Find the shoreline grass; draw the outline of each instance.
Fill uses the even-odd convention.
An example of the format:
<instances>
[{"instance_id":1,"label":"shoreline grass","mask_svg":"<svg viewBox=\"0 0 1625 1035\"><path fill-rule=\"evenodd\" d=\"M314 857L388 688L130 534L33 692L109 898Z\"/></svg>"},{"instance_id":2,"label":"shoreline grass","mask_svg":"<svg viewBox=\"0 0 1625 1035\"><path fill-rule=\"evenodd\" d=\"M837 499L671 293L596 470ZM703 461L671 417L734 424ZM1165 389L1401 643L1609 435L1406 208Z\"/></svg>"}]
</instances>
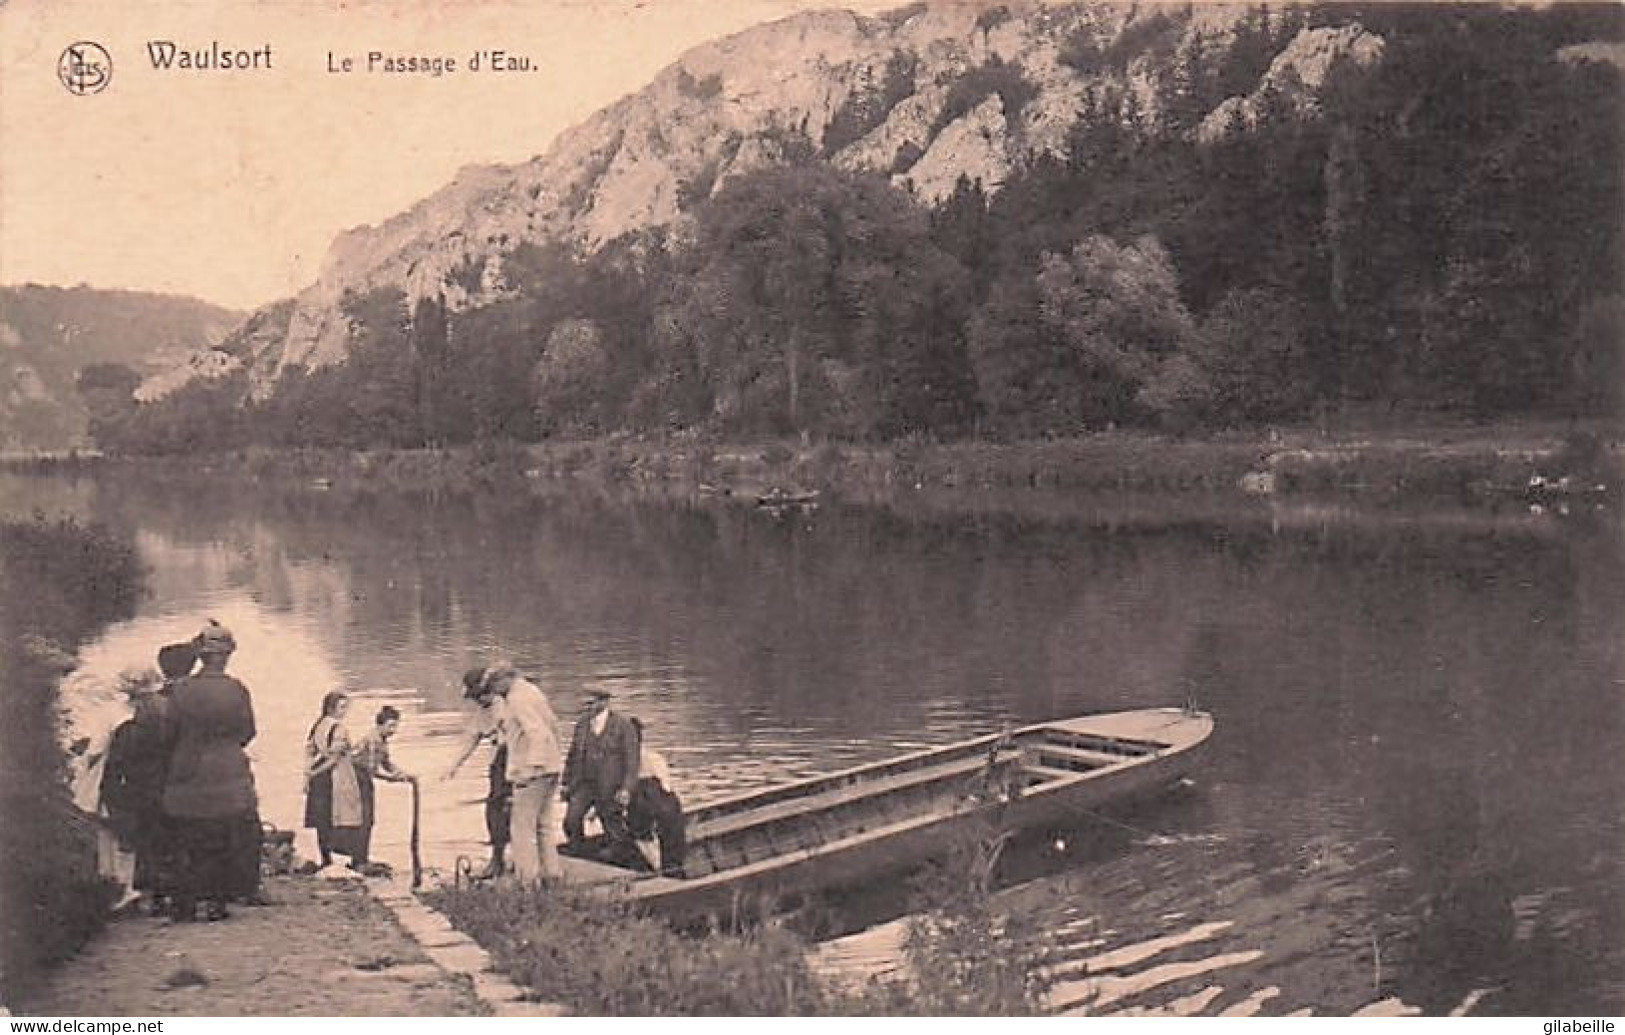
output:
<instances>
[{"instance_id":1,"label":"shoreline grass","mask_svg":"<svg viewBox=\"0 0 1625 1035\"><path fill-rule=\"evenodd\" d=\"M578 1016L1027 1016L1043 1014L1050 979L1043 939L997 909L988 889L992 863L986 847L1001 840L968 846L920 872L913 883L920 910L910 921L900 974L860 979L820 972L810 961L811 942L787 923L769 920L736 929L680 933L657 918L637 914L628 904L569 887L545 890L512 886L441 887L425 893L425 901L487 950L499 968L541 1000L563 1004ZM966 879L972 871L985 879Z\"/></svg>"},{"instance_id":2,"label":"shoreline grass","mask_svg":"<svg viewBox=\"0 0 1625 1035\"><path fill-rule=\"evenodd\" d=\"M1140 432L1103 432L1081 438L1018 442L904 440L881 445L788 441L733 443L684 438L615 437L530 444L503 442L438 449L349 450L263 449L179 457L86 457L11 459L0 466L21 473L87 473L108 465L174 473L204 473L318 489L451 491L577 482L633 491L754 497L776 488L878 496L928 489L1171 495L1233 500L1259 496L1345 500L1379 507L1426 500L1487 507L1527 496L1531 484L1552 484L1565 477L1587 494L1616 499L1625 480L1625 434L1614 424L1552 421L1493 426L1448 425L1328 431L1307 428L1177 439Z\"/></svg>"}]
</instances>

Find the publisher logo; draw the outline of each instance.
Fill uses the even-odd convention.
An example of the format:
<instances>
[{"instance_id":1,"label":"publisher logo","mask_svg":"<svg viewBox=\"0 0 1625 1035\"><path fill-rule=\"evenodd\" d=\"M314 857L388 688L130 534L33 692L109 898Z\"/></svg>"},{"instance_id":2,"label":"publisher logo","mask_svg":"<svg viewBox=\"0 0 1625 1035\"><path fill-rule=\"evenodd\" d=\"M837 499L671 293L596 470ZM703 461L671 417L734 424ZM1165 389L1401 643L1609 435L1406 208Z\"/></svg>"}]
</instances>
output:
<instances>
[{"instance_id":1,"label":"publisher logo","mask_svg":"<svg viewBox=\"0 0 1625 1035\"><path fill-rule=\"evenodd\" d=\"M59 59L57 70L58 78L69 92L78 95L88 95L101 92L109 84L112 73L112 60L107 50L97 43L89 41L79 41L68 46Z\"/></svg>"}]
</instances>

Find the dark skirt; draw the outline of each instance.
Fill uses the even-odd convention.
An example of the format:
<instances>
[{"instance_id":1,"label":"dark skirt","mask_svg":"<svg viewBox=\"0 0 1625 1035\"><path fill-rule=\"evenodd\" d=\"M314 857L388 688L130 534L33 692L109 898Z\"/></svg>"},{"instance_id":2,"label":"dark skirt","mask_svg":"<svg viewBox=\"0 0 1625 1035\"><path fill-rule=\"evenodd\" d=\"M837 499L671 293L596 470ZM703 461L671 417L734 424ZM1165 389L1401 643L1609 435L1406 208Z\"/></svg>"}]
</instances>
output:
<instances>
[{"instance_id":1,"label":"dark skirt","mask_svg":"<svg viewBox=\"0 0 1625 1035\"><path fill-rule=\"evenodd\" d=\"M318 775L309 778L307 782L303 825L307 828L320 830L331 829L332 801L332 773L330 769Z\"/></svg>"},{"instance_id":2,"label":"dark skirt","mask_svg":"<svg viewBox=\"0 0 1625 1035\"><path fill-rule=\"evenodd\" d=\"M342 827L332 825L332 772L330 770L310 779L307 790L304 825L317 831L319 840L327 850L349 857L353 861L364 861L369 858L376 794L371 774L356 770L362 809L362 818L360 826Z\"/></svg>"},{"instance_id":3,"label":"dark skirt","mask_svg":"<svg viewBox=\"0 0 1625 1035\"><path fill-rule=\"evenodd\" d=\"M135 866L132 884L135 889L151 895L168 895L174 885L177 862L174 835L170 827L170 821L159 808L144 812L131 832L129 846L135 857Z\"/></svg>"},{"instance_id":4,"label":"dark skirt","mask_svg":"<svg viewBox=\"0 0 1625 1035\"><path fill-rule=\"evenodd\" d=\"M222 900L253 895L258 890L260 849L262 832L257 814L252 812L226 818L168 817L167 824L173 850L169 892L178 897Z\"/></svg>"}]
</instances>

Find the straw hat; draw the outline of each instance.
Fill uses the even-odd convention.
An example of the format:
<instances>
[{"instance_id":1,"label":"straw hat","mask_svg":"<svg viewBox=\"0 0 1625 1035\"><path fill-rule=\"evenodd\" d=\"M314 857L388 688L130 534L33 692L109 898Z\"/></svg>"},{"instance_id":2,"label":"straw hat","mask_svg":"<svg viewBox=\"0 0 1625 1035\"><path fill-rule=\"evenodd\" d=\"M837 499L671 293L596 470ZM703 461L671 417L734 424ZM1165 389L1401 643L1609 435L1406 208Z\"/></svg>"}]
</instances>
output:
<instances>
[{"instance_id":1,"label":"straw hat","mask_svg":"<svg viewBox=\"0 0 1625 1035\"><path fill-rule=\"evenodd\" d=\"M157 693L164 682L163 674L154 669L142 667L132 667L121 672L118 677L120 691L131 698Z\"/></svg>"}]
</instances>

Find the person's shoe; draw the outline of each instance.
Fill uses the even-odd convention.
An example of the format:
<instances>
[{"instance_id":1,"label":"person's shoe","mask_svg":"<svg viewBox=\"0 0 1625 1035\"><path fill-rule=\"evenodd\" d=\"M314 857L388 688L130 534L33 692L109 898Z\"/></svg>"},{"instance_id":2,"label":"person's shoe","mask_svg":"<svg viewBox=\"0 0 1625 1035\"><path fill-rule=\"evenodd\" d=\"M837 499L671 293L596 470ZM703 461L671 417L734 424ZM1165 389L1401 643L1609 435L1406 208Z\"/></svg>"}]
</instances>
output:
<instances>
[{"instance_id":1,"label":"person's shoe","mask_svg":"<svg viewBox=\"0 0 1625 1035\"><path fill-rule=\"evenodd\" d=\"M507 867L503 861L492 858L482 870L472 876L475 880L489 880L497 878L507 871Z\"/></svg>"},{"instance_id":2,"label":"person's shoe","mask_svg":"<svg viewBox=\"0 0 1625 1035\"><path fill-rule=\"evenodd\" d=\"M210 922L222 921L229 918L230 914L225 902L211 900L205 906L205 919Z\"/></svg>"}]
</instances>

